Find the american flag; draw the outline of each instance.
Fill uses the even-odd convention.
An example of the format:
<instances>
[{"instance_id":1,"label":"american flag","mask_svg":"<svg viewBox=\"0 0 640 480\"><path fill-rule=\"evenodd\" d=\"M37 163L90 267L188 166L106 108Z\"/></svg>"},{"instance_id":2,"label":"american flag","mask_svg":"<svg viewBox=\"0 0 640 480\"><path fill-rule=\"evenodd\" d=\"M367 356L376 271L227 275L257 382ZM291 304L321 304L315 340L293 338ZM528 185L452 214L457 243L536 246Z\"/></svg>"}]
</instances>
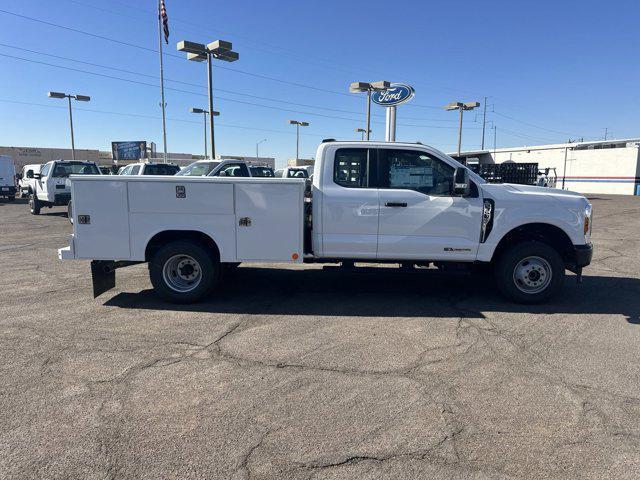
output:
<instances>
[{"instance_id":1,"label":"american flag","mask_svg":"<svg viewBox=\"0 0 640 480\"><path fill-rule=\"evenodd\" d=\"M162 21L165 40L165 41L168 45L169 33L168 18L166 10L165 2L164 0L160 0L159 10L160 12L160 16Z\"/></svg>"}]
</instances>

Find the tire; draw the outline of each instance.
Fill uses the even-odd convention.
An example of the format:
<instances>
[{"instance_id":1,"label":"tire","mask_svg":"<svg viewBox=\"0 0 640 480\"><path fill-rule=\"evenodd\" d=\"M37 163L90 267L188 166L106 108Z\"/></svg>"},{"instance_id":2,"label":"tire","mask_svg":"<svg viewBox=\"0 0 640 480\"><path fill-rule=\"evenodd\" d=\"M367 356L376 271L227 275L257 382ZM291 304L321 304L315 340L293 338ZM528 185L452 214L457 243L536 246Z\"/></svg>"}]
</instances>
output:
<instances>
[{"instance_id":1,"label":"tire","mask_svg":"<svg viewBox=\"0 0 640 480\"><path fill-rule=\"evenodd\" d=\"M16 197L14 196L9 196L8 199L9 202L14 202Z\"/></svg>"},{"instance_id":2,"label":"tire","mask_svg":"<svg viewBox=\"0 0 640 480\"><path fill-rule=\"evenodd\" d=\"M150 281L160 297L172 303L194 303L200 300L212 291L217 285L221 279L222 273L222 268L219 260L200 244L192 241L174 241L160 248L149 262Z\"/></svg>"},{"instance_id":3,"label":"tire","mask_svg":"<svg viewBox=\"0 0 640 480\"><path fill-rule=\"evenodd\" d=\"M504 296L518 303L529 304L541 303L558 293L564 283L565 269L564 261L558 252L552 247L542 242L536 241L526 241L515 245L505 250L495 264L494 271L497 287Z\"/></svg>"},{"instance_id":4,"label":"tire","mask_svg":"<svg viewBox=\"0 0 640 480\"><path fill-rule=\"evenodd\" d=\"M70 200L67 206L67 213L69 222L73 225L73 219L72 204L72 200Z\"/></svg>"},{"instance_id":5,"label":"tire","mask_svg":"<svg viewBox=\"0 0 640 480\"><path fill-rule=\"evenodd\" d=\"M30 213L33 215L39 215L42 206L40 201L37 198L35 194L31 194L29 198Z\"/></svg>"}]
</instances>

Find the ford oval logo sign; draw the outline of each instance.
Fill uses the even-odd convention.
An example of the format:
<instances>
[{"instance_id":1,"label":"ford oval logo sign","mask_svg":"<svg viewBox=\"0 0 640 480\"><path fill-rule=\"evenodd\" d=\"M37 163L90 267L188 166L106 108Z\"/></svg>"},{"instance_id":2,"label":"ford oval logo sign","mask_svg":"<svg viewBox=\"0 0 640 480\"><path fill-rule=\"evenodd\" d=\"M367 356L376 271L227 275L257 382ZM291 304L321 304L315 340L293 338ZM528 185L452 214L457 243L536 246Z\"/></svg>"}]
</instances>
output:
<instances>
[{"instance_id":1,"label":"ford oval logo sign","mask_svg":"<svg viewBox=\"0 0 640 480\"><path fill-rule=\"evenodd\" d=\"M386 90L373 92L371 98L373 102L379 105L388 107L391 106L395 106L406 102L412 99L415 93L413 87L404 84L396 83L392 83L390 88Z\"/></svg>"}]
</instances>

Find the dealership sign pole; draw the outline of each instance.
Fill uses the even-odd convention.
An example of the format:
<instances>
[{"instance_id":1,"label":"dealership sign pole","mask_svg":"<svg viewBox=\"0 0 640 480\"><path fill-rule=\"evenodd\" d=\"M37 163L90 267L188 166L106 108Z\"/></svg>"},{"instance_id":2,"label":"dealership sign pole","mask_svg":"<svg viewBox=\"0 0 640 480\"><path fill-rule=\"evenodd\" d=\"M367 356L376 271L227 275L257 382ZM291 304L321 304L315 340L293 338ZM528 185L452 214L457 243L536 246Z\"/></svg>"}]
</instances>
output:
<instances>
[{"instance_id":1,"label":"dealership sign pole","mask_svg":"<svg viewBox=\"0 0 640 480\"><path fill-rule=\"evenodd\" d=\"M412 86L398 83L392 83L389 88L381 91L374 91L371 98L373 102L387 108L386 115L386 130L385 141L393 143L396 139L396 107L411 100L415 96L415 91Z\"/></svg>"}]
</instances>

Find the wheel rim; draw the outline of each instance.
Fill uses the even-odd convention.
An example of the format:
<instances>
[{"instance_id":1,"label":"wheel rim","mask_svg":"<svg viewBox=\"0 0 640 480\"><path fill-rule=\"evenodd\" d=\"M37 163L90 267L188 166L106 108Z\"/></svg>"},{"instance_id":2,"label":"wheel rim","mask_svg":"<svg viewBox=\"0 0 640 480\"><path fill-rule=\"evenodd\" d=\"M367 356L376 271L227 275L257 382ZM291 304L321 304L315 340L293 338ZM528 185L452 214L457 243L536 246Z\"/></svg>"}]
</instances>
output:
<instances>
[{"instance_id":1,"label":"wheel rim","mask_svg":"<svg viewBox=\"0 0 640 480\"><path fill-rule=\"evenodd\" d=\"M166 261L163 267L163 278L167 286L173 290L180 293L187 293L196 289L202 280L202 269L199 263L191 256L181 254L173 256Z\"/></svg>"},{"instance_id":2,"label":"wheel rim","mask_svg":"<svg viewBox=\"0 0 640 480\"><path fill-rule=\"evenodd\" d=\"M529 256L519 261L516 265L513 272L513 281L517 288L522 292L528 294L536 294L546 289L549 285L552 279L552 268L548 261L543 258L536 256Z\"/></svg>"}]
</instances>

